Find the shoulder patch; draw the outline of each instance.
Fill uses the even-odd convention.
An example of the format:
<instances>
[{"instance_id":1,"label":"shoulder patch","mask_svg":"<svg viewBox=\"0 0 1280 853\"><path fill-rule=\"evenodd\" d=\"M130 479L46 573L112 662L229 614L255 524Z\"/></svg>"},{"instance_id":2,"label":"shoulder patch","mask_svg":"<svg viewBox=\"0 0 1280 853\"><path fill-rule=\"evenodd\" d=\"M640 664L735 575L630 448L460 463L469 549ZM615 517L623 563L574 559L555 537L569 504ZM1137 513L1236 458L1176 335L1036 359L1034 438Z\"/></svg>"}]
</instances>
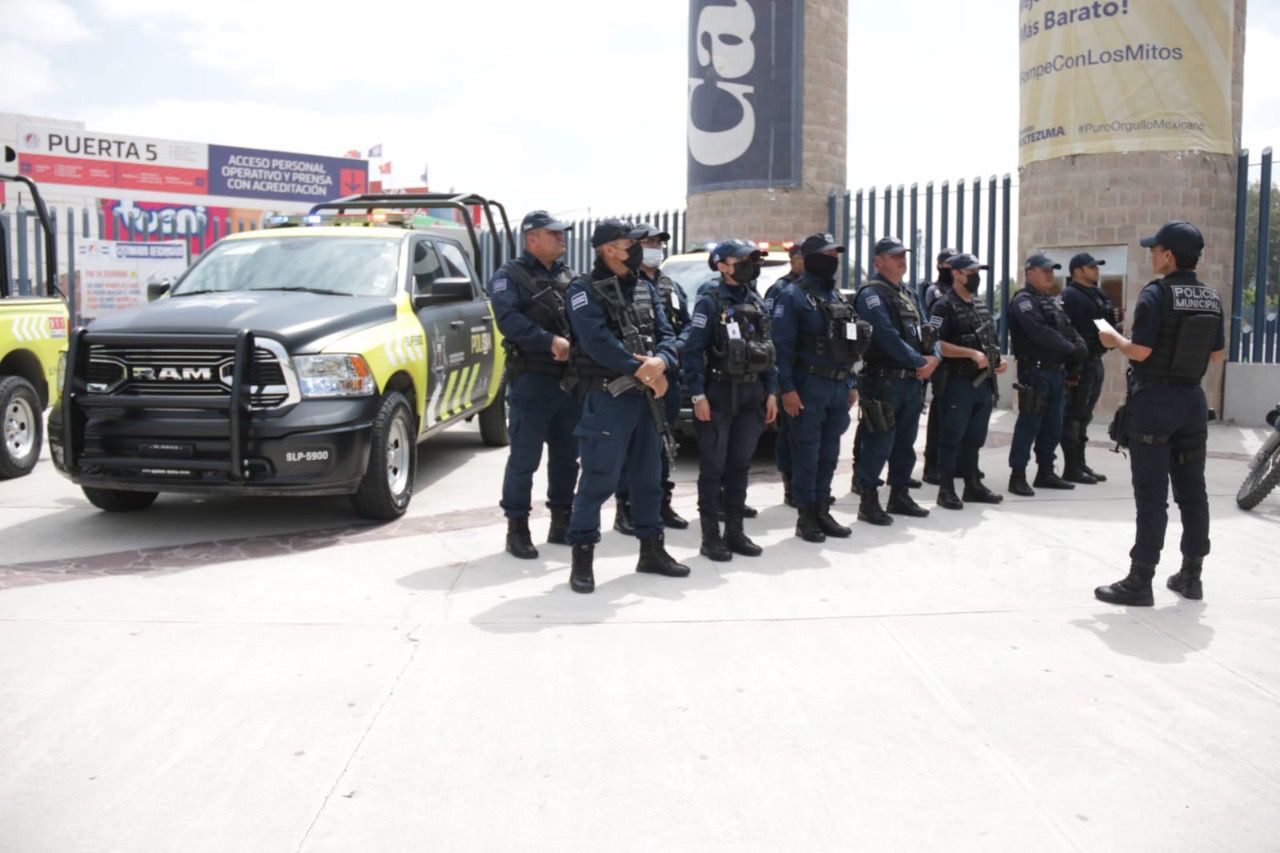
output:
<instances>
[{"instance_id":1,"label":"shoulder patch","mask_svg":"<svg viewBox=\"0 0 1280 853\"><path fill-rule=\"evenodd\" d=\"M571 301L571 310L579 310L588 303L588 294L584 291L579 291L572 296Z\"/></svg>"},{"instance_id":2,"label":"shoulder patch","mask_svg":"<svg viewBox=\"0 0 1280 853\"><path fill-rule=\"evenodd\" d=\"M501 293L506 291L508 287L508 280L505 275L495 279L492 286L492 293L495 294Z\"/></svg>"},{"instance_id":3,"label":"shoulder patch","mask_svg":"<svg viewBox=\"0 0 1280 853\"><path fill-rule=\"evenodd\" d=\"M785 313L785 302L778 299L773 310L773 316L780 319L784 317Z\"/></svg>"},{"instance_id":4,"label":"shoulder patch","mask_svg":"<svg viewBox=\"0 0 1280 853\"><path fill-rule=\"evenodd\" d=\"M935 328L940 328L944 321L944 319L942 316L935 314L929 319L929 324Z\"/></svg>"},{"instance_id":5,"label":"shoulder patch","mask_svg":"<svg viewBox=\"0 0 1280 853\"><path fill-rule=\"evenodd\" d=\"M1030 312L1034 309L1031 300L1024 299L1019 301L1019 309L1023 312Z\"/></svg>"},{"instance_id":6,"label":"shoulder patch","mask_svg":"<svg viewBox=\"0 0 1280 853\"><path fill-rule=\"evenodd\" d=\"M871 292L867 294L866 301L867 306L871 308L876 308L881 307L882 303L880 297L877 293Z\"/></svg>"},{"instance_id":7,"label":"shoulder patch","mask_svg":"<svg viewBox=\"0 0 1280 853\"><path fill-rule=\"evenodd\" d=\"M699 312L695 312L692 317L691 324L694 328L705 328L707 321L707 316Z\"/></svg>"}]
</instances>

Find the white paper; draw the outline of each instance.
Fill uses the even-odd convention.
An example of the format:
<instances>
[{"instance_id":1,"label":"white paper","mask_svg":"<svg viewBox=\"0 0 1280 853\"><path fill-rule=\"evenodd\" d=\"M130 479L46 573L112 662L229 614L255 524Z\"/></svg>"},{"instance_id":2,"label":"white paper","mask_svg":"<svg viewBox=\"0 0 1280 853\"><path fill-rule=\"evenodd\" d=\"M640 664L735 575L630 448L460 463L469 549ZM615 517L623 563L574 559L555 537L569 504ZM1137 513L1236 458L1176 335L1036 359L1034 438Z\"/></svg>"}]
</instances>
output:
<instances>
[{"instance_id":1,"label":"white paper","mask_svg":"<svg viewBox=\"0 0 1280 853\"><path fill-rule=\"evenodd\" d=\"M1099 318L1093 321L1097 329L1101 332L1109 332L1115 334L1119 334L1113 326L1107 321L1107 320Z\"/></svg>"},{"instance_id":2,"label":"white paper","mask_svg":"<svg viewBox=\"0 0 1280 853\"><path fill-rule=\"evenodd\" d=\"M729 340L739 340L741 337L740 327L737 321L731 321L725 325Z\"/></svg>"},{"instance_id":3,"label":"white paper","mask_svg":"<svg viewBox=\"0 0 1280 853\"><path fill-rule=\"evenodd\" d=\"M857 341L858 331L856 322L848 322L846 325L846 336L849 341Z\"/></svg>"}]
</instances>

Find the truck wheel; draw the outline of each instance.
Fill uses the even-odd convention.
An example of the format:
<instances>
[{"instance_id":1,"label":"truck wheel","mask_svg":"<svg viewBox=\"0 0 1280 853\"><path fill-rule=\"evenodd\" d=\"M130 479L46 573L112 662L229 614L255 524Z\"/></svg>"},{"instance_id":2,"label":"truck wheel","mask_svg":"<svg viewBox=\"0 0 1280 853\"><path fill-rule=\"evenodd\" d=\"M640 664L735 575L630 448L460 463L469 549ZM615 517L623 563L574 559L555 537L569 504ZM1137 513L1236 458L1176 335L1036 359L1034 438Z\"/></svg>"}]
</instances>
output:
<instances>
[{"instance_id":1,"label":"truck wheel","mask_svg":"<svg viewBox=\"0 0 1280 853\"><path fill-rule=\"evenodd\" d=\"M507 424L507 416L505 403L506 395L506 389L505 384L500 386L499 391L494 401L479 413L479 426L482 440L486 446L495 447L507 446L510 442Z\"/></svg>"},{"instance_id":2,"label":"truck wheel","mask_svg":"<svg viewBox=\"0 0 1280 853\"><path fill-rule=\"evenodd\" d=\"M123 490L89 487L82 487L83 492L92 505L109 512L130 512L142 510L150 506L159 497L157 492Z\"/></svg>"},{"instance_id":3,"label":"truck wheel","mask_svg":"<svg viewBox=\"0 0 1280 853\"><path fill-rule=\"evenodd\" d=\"M412 412L406 398L397 391L386 395L375 418L368 466L360 485L352 499L356 511L366 517L379 520L393 520L403 515L412 497L416 463L416 436Z\"/></svg>"},{"instance_id":4,"label":"truck wheel","mask_svg":"<svg viewBox=\"0 0 1280 853\"><path fill-rule=\"evenodd\" d=\"M0 379L0 435L3 441L3 448L0 452L0 479L14 478L28 474L34 467L40 454L43 437L43 413L38 394L31 384L21 377L11 376Z\"/></svg>"}]
</instances>

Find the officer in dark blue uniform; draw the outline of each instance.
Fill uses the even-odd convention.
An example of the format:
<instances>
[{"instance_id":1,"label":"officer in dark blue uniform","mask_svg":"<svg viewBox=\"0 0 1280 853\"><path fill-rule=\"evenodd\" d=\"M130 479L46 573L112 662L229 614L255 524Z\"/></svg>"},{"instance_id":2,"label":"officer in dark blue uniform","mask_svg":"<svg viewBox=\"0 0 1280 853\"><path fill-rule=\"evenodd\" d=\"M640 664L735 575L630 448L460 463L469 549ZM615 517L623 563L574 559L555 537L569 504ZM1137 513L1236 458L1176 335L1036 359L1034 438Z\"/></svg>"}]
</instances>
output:
<instances>
[{"instance_id":1,"label":"officer in dark blue uniform","mask_svg":"<svg viewBox=\"0 0 1280 853\"><path fill-rule=\"evenodd\" d=\"M693 405L694 427L699 446L699 512L702 537L701 553L714 561L728 561L734 553L756 557L763 551L744 534L743 516L751 460L765 426L777 417L775 351L770 336L769 315L762 300L748 288L759 275L762 252L748 241L732 240L720 243L711 253L721 275L721 283L696 301L683 351L683 370ZM722 513L726 521L722 538L718 518Z\"/></svg>"},{"instance_id":2,"label":"officer in dark blue uniform","mask_svg":"<svg viewBox=\"0 0 1280 853\"><path fill-rule=\"evenodd\" d=\"M687 299L682 289L660 270L670 235L649 224L637 226L645 232L641 240L643 259L638 275L657 289L659 300L678 341L682 341L689 322ZM686 530L690 524L674 510L671 503L674 485L671 475L671 461L663 453L661 474L663 487L662 520L666 528ZM629 490L624 469L618 491L614 529L626 535L635 535L630 515ZM668 425L672 429L679 419L681 402L680 387L680 371L676 370L668 376L668 384L674 391L661 397Z\"/></svg>"},{"instance_id":3,"label":"officer in dark blue uniform","mask_svg":"<svg viewBox=\"0 0 1280 853\"><path fill-rule=\"evenodd\" d=\"M1208 414L1206 398L1200 384L1210 362L1221 362L1225 355L1224 310L1218 291L1198 280L1195 270L1205 243L1198 229L1186 221L1168 222L1155 236L1141 240L1142 247L1150 249L1153 271L1163 277L1145 286L1139 297L1133 320L1133 340L1104 330L1102 343L1119 349L1131 361L1126 430L1137 514L1137 530L1129 574L1121 581L1095 589L1096 598L1109 603L1140 606L1153 605L1151 582L1163 548L1167 523L1167 496L1170 483L1180 511L1182 527L1180 571L1168 578L1167 587L1187 599L1202 599L1202 560L1210 552L1210 520L1205 475Z\"/></svg>"},{"instance_id":4,"label":"officer in dark blue uniform","mask_svg":"<svg viewBox=\"0 0 1280 853\"><path fill-rule=\"evenodd\" d=\"M937 328L943 362L935 374L933 407L939 411L938 454L939 490L937 505L954 510L963 509L964 501L997 504L1003 500L984 486L978 472L978 456L987 436L989 422L996 399L996 376L1005 372L1008 366L1001 358L994 322L984 302L976 298L980 284L980 271L989 269L970 254L961 252L950 257L953 284L933 306L931 323ZM958 476L964 479L963 501L955 492L954 479Z\"/></svg>"},{"instance_id":5,"label":"officer in dark blue uniform","mask_svg":"<svg viewBox=\"0 0 1280 853\"><path fill-rule=\"evenodd\" d=\"M923 405L922 380L929 380L940 361L933 353L937 332L923 320L913 287L903 283L909 251L896 236L879 239L873 251L876 272L857 293L858 315L871 324L873 330L860 381L862 418L867 423L857 469L860 491L859 519L877 525L892 524L890 513L923 518L929 514L910 497L911 474L915 464L914 446ZM890 497L885 509L881 508L878 495L879 477L887 461L889 468Z\"/></svg>"},{"instance_id":6,"label":"officer in dark blue uniform","mask_svg":"<svg viewBox=\"0 0 1280 853\"><path fill-rule=\"evenodd\" d=\"M575 346L574 369L585 395L576 434L579 438L582 473L566 538L572 546L571 589L585 594L594 591L593 554L600 537L599 512L604 502L616 492L622 470L626 471L636 536L640 539L640 557L635 571L678 577L688 576L690 569L674 560L665 550L661 513L662 491L660 477L665 419L661 398L670 390L666 374L678 368L677 342L661 306L656 287L636 275L643 261L643 229L615 219L602 220L594 229L591 241L597 256L591 272L574 279L566 294Z\"/></svg>"},{"instance_id":7,"label":"officer in dark blue uniform","mask_svg":"<svg viewBox=\"0 0 1280 853\"><path fill-rule=\"evenodd\" d=\"M1061 436L1065 399L1065 378L1068 367L1082 362L1087 354L1086 346L1052 293L1055 283L1055 271L1062 268L1041 252L1028 257L1025 265L1027 284L1011 299L1008 311L1011 347L1017 361L1018 412L1009 458L1010 470L1009 491L1016 495L1030 497L1036 494L1026 479L1026 469L1034 445L1038 468L1034 483L1037 488L1068 490L1075 488L1054 473L1055 452Z\"/></svg>"},{"instance_id":8,"label":"officer in dark blue uniform","mask_svg":"<svg viewBox=\"0 0 1280 853\"><path fill-rule=\"evenodd\" d=\"M792 492L798 512L796 535L810 542L824 542L827 536L842 538L851 536L851 530L831 517L831 484L839 459L841 438L851 423L849 411L858 400L858 384L853 369L869 337L870 327L859 321L853 307L841 294L835 280L844 246L837 245L830 234L814 234L802 242L805 273L776 298L773 314L773 338L777 353L778 381L782 394L782 404L790 420L792 464Z\"/></svg>"},{"instance_id":9,"label":"officer in dark blue uniform","mask_svg":"<svg viewBox=\"0 0 1280 853\"><path fill-rule=\"evenodd\" d=\"M795 506L791 488L791 478L792 474L788 416L780 409L776 423L775 446L775 464L782 478L784 489L784 503L788 506ZM787 286L799 279L804 274L804 262L801 246L802 241L795 241L788 248L790 267L789 272L780 277L767 290L764 297L766 311L772 316L777 299Z\"/></svg>"},{"instance_id":10,"label":"officer in dark blue uniform","mask_svg":"<svg viewBox=\"0 0 1280 853\"><path fill-rule=\"evenodd\" d=\"M566 248L565 231L569 226L539 209L526 215L520 226L525 251L517 258L506 262L495 272L489 284L491 302L506 352L508 424L510 451L504 477L501 506L509 522L505 549L517 558L530 559L538 557L528 527L533 477L540 463L544 443L548 450L548 505L552 518L547 542L565 545L578 468L578 441L574 435L579 407L577 398L559 387L569 363L571 333L563 296L574 274L561 260Z\"/></svg>"},{"instance_id":11,"label":"officer in dark blue uniform","mask_svg":"<svg viewBox=\"0 0 1280 853\"><path fill-rule=\"evenodd\" d=\"M938 463L938 432L940 425L940 413L938 384L943 372L940 368L932 378L932 400L928 407L924 461L923 482L939 486ZM957 254L957 250L945 247L937 256L936 262L938 278L925 288L922 299L924 317L932 318L934 306L951 290L953 279L952 271L948 262L951 257Z\"/></svg>"},{"instance_id":12,"label":"officer in dark blue uniform","mask_svg":"<svg viewBox=\"0 0 1280 853\"><path fill-rule=\"evenodd\" d=\"M1105 320L1120 331L1119 319L1109 300L1099 286L1101 266L1106 263L1085 252L1074 255L1068 266L1071 280L1062 292L1063 307L1074 327L1087 344L1088 356L1066 379L1066 401L1061 445L1066 467L1061 478L1069 482L1089 485L1105 481L1106 477L1092 470L1086 462L1087 431L1102 389L1105 373L1102 358L1106 348L1100 341L1095 320Z\"/></svg>"}]
</instances>

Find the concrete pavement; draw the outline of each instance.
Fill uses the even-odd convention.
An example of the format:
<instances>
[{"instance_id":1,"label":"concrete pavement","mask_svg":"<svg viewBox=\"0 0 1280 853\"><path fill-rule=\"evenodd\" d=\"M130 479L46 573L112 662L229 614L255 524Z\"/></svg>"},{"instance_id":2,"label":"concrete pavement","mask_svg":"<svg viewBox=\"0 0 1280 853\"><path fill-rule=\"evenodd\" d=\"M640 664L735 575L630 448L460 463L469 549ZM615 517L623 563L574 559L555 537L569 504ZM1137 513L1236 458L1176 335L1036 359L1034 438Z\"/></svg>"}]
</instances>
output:
<instances>
[{"instance_id":1,"label":"concrete pavement","mask_svg":"<svg viewBox=\"0 0 1280 853\"><path fill-rule=\"evenodd\" d=\"M608 531L597 551L597 593L578 597L567 590L567 549L541 545L541 559L524 563L505 556L495 495L506 453L484 449L471 429L454 430L423 445L419 492L407 518L382 528L355 523L342 500L231 500L165 496L147 513L101 515L43 461L32 476L0 487L0 850L803 849L1275 850L1280 842L1280 590L1276 573L1280 494L1246 514L1232 500L1261 430L1214 427L1208 473L1215 521L1204 603L1184 602L1160 586L1155 609L1115 609L1092 600L1092 587L1124 575L1134 515L1124 459L1095 449L1090 460L1113 478L1103 485L955 513L885 529L856 524L853 539L812 547L792 537L794 518L763 455L750 499L763 513L747 526L766 556L715 565L698 556L696 531L669 533L669 548L695 569L686 581L635 575L635 543ZM999 413L982 465L1003 492L1010 413ZM677 509L693 517L696 461L687 453L678 469ZM834 511L847 521L857 506L846 493ZM546 532L544 511L534 520L535 542Z\"/></svg>"}]
</instances>

